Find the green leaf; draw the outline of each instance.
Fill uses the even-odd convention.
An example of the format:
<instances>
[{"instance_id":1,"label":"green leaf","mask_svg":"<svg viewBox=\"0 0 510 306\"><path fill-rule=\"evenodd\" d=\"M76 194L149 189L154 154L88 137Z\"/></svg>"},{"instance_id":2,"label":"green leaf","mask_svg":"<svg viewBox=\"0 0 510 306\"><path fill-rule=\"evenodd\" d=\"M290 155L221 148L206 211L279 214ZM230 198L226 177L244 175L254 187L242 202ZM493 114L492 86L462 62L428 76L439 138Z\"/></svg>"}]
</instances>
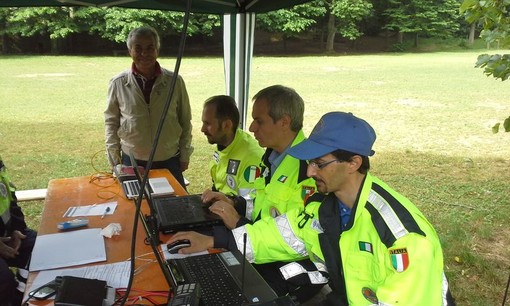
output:
<instances>
[{"instance_id":1,"label":"green leaf","mask_svg":"<svg viewBox=\"0 0 510 306\"><path fill-rule=\"evenodd\" d=\"M495 134L499 132L500 123L499 122L495 124L492 128L492 132Z\"/></svg>"},{"instance_id":2,"label":"green leaf","mask_svg":"<svg viewBox=\"0 0 510 306\"><path fill-rule=\"evenodd\" d=\"M508 118L504 120L503 125L505 132L510 132L510 115Z\"/></svg>"}]
</instances>

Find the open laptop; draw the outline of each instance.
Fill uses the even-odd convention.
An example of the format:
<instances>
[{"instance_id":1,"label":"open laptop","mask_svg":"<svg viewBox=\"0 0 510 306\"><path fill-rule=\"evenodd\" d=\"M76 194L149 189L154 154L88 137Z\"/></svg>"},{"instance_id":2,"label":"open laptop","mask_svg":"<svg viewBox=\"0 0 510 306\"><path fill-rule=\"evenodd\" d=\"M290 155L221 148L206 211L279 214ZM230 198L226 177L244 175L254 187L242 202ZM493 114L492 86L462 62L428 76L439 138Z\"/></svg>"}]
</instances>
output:
<instances>
[{"instance_id":1,"label":"open laptop","mask_svg":"<svg viewBox=\"0 0 510 306\"><path fill-rule=\"evenodd\" d=\"M159 230L164 233L169 233L186 230L199 230L209 228L215 225L219 225L223 224L221 217L211 212L208 208L209 205L202 203L201 196L202 195L197 194L193 195L157 198L153 198L152 202L156 219L158 224Z\"/></svg>"},{"instance_id":2,"label":"open laptop","mask_svg":"<svg viewBox=\"0 0 510 306\"><path fill-rule=\"evenodd\" d=\"M160 232L169 233L185 230L197 230L206 229L216 225L224 224L221 217L213 213L208 209L208 205L203 203L199 194L194 195L163 197L157 197L151 192L151 197L148 201ZM135 172L136 180L140 186L143 179L142 175L138 170L137 163L131 153L130 155L131 162ZM153 189L150 181L154 179L149 179L149 186Z\"/></svg>"},{"instance_id":3,"label":"open laptop","mask_svg":"<svg viewBox=\"0 0 510 306\"><path fill-rule=\"evenodd\" d=\"M140 183L142 180L144 172L144 168L137 165L134 157L130 155L132 166L117 165L113 170L120 184L125 195L129 200L139 196ZM173 195L175 191L166 178L163 177L159 178L148 178L148 190L152 197L157 197Z\"/></svg>"},{"instance_id":4,"label":"open laptop","mask_svg":"<svg viewBox=\"0 0 510 306\"><path fill-rule=\"evenodd\" d=\"M277 295L264 280L257 271L242 255L238 250L219 253L192 256L176 259L167 259L167 265L172 278L172 287L175 288L179 285L190 284L198 284L200 288L200 305L208 306L227 305L252 305L277 300Z\"/></svg>"},{"instance_id":5,"label":"open laptop","mask_svg":"<svg viewBox=\"0 0 510 306\"><path fill-rule=\"evenodd\" d=\"M152 197L156 197L169 196L174 194L174 190L166 178L163 177L159 178L148 178L149 187L149 191ZM139 196L139 192L140 184L137 179L125 179L120 182L125 195L128 199L132 199Z\"/></svg>"}]
</instances>

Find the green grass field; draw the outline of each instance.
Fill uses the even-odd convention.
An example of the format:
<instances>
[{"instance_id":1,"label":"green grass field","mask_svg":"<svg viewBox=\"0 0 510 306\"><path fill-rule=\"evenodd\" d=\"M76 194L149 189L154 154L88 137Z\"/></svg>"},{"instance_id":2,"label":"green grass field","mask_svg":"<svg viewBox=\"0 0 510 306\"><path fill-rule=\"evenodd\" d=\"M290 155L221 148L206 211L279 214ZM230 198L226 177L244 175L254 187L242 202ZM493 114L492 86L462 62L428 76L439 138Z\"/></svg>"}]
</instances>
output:
<instances>
[{"instance_id":1,"label":"green grass field","mask_svg":"<svg viewBox=\"0 0 510 306\"><path fill-rule=\"evenodd\" d=\"M376 154L372 159L372 172L387 182L416 203L435 226L444 246L446 272L459 305L500 305L510 270L510 229L508 225L510 213L510 133L491 134L491 126L510 115L510 84L485 77L480 69L473 68L479 51L367 55L271 57L255 57L253 61L250 96L266 86L280 84L292 87L306 100L305 134L309 133L321 115L329 111L349 111L371 123L379 136L374 147ZM45 188L51 179L78 176L88 176L108 168L103 154L104 142L103 119L108 81L115 74L129 67L130 59L126 57L85 57L0 56L0 65L5 73L0 75L1 97L0 135L1 145L0 153L9 168L13 180L20 189ZM195 150L190 168L184 175L192 182L188 190L197 194L209 185L207 165L213 150L200 131L202 102L210 96L224 93L223 63L221 58L183 58L181 72L187 86L193 109L194 139ZM22 206L32 227L37 228L43 202L23 202ZM161 58L161 65L173 70L174 58Z\"/></svg>"}]
</instances>

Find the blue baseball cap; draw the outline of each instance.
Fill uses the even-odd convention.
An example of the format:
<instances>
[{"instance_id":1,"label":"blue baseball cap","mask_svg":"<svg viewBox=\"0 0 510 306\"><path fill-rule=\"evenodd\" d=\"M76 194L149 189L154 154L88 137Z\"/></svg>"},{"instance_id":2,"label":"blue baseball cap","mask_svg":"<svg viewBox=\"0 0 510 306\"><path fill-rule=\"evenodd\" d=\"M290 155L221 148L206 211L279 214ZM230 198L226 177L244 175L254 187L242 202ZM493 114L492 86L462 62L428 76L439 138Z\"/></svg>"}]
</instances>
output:
<instances>
[{"instance_id":1,"label":"blue baseball cap","mask_svg":"<svg viewBox=\"0 0 510 306\"><path fill-rule=\"evenodd\" d=\"M376 139L376 135L374 129L365 121L355 116L351 113L339 112L331 112L322 116L322 117L316 125L310 135L309 138L289 149L288 154L301 160L309 160L323 156L339 149L364 156L371 156L376 152L372 150L372 146Z\"/></svg>"}]
</instances>

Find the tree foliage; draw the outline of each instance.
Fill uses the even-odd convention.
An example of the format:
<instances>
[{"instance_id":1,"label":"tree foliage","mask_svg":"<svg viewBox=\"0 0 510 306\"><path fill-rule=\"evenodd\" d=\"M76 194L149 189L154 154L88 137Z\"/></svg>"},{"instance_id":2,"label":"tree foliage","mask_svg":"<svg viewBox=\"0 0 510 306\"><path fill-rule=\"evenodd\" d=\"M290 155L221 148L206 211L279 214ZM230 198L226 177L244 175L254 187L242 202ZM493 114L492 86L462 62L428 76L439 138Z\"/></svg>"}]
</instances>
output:
<instances>
[{"instance_id":1,"label":"tree foliage","mask_svg":"<svg viewBox=\"0 0 510 306\"><path fill-rule=\"evenodd\" d=\"M312 1L314 2L298 5L290 9L282 9L257 15L257 27L265 30L271 33L282 33L284 38L288 38L295 37L309 28L316 23L316 18L325 14L325 9L323 5L323 1Z\"/></svg>"},{"instance_id":2,"label":"tree foliage","mask_svg":"<svg viewBox=\"0 0 510 306\"><path fill-rule=\"evenodd\" d=\"M482 24L483 29L480 35L488 44L496 43L501 47L506 47L510 46L510 18L509 14L510 6L510 0L465 0L462 4L460 10L464 15L466 19L469 23L473 23L477 22ZM504 81L508 79L510 75L510 54L496 54L492 55L486 54L480 54L474 67L483 68L486 75ZM503 127L506 132L510 132L510 116L503 123ZM501 124L497 123L493 128L493 132L498 132Z\"/></svg>"},{"instance_id":3,"label":"tree foliage","mask_svg":"<svg viewBox=\"0 0 510 306\"><path fill-rule=\"evenodd\" d=\"M455 0L389 0L389 5L384 13L388 18L388 22L383 28L402 33L413 33L416 39L419 35L433 37L445 38L450 37L459 30L458 15L459 17L458 9L459 3ZM417 39L414 44L417 45Z\"/></svg>"},{"instance_id":4,"label":"tree foliage","mask_svg":"<svg viewBox=\"0 0 510 306\"><path fill-rule=\"evenodd\" d=\"M372 3L364 0L333 0L331 3L331 13L335 18L335 23L338 33L349 40L355 40L364 34L359 27L360 22L372 14L372 10L373 6Z\"/></svg>"}]
</instances>

